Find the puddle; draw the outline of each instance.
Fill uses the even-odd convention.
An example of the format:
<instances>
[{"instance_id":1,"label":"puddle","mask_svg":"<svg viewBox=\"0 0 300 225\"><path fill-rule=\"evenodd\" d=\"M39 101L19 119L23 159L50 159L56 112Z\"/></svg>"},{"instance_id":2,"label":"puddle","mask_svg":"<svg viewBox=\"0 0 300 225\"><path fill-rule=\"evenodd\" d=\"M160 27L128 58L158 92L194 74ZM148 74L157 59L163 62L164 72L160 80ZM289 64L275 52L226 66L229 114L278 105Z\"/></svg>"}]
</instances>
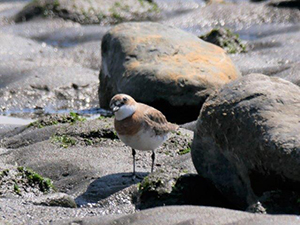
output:
<instances>
[{"instance_id":1,"label":"puddle","mask_svg":"<svg viewBox=\"0 0 300 225\"><path fill-rule=\"evenodd\" d=\"M13 125L23 125L31 123L34 120L46 115L57 114L70 114L68 113L73 112L77 113L82 116L87 118L88 120L93 119L94 119L100 116L110 117L114 114L111 111L100 108L93 108L80 110L66 109L62 109L56 110L52 108L48 108L42 109L39 108L35 109L31 109L25 108L27 109L20 109L8 110L1 113L0 118L0 124Z\"/></svg>"},{"instance_id":2,"label":"puddle","mask_svg":"<svg viewBox=\"0 0 300 225\"><path fill-rule=\"evenodd\" d=\"M105 33L111 28L110 26L88 25L83 25L85 26L61 28L57 31L45 34L40 36L38 35L32 38L34 39L41 42L45 42L47 44L55 47L66 48L75 46L81 44L88 43L86 42L99 41L100 44L100 42Z\"/></svg>"},{"instance_id":3,"label":"puddle","mask_svg":"<svg viewBox=\"0 0 300 225\"><path fill-rule=\"evenodd\" d=\"M112 112L104 109L98 108L90 108L92 109L76 110L66 109L60 110L48 109L44 110L40 109L31 109L15 110L11 110L3 112L0 116L0 131L2 130L6 131L15 127L21 126L23 125L27 125L41 117L46 115L55 114L67 114L71 112L75 112L86 118L88 120L92 120L97 118L101 116L110 117L113 115Z\"/></svg>"},{"instance_id":4,"label":"puddle","mask_svg":"<svg viewBox=\"0 0 300 225\"><path fill-rule=\"evenodd\" d=\"M35 120L29 119L24 119L15 117L5 116L1 116L0 114L0 124L3 125L26 125L34 121Z\"/></svg>"}]
</instances>

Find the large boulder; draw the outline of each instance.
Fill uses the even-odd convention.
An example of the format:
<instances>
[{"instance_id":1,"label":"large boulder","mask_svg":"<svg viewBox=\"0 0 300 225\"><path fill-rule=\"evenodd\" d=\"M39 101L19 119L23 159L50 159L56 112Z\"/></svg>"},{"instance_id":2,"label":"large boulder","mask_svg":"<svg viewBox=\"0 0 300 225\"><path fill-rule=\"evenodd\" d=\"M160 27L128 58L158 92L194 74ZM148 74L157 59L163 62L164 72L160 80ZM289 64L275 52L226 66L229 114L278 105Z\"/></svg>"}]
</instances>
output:
<instances>
[{"instance_id":1,"label":"large boulder","mask_svg":"<svg viewBox=\"0 0 300 225\"><path fill-rule=\"evenodd\" d=\"M137 100L151 105L161 110L170 121L183 122L191 121L197 118L198 113L202 104L210 93L217 88L239 77L240 73L234 65L223 49L212 44L202 41L196 36L185 32L174 27L164 25L156 23L146 22L142 23L126 23L116 26L106 33L102 42L102 65L100 76L99 98L101 107L107 108L111 97L117 93L123 92L132 96Z\"/></svg>"},{"instance_id":2,"label":"large boulder","mask_svg":"<svg viewBox=\"0 0 300 225\"><path fill-rule=\"evenodd\" d=\"M250 74L225 86L211 95L204 104L197 122L197 128L192 145L192 159L198 173L212 181L219 190L232 202L241 208L245 208L249 205L255 203L259 197L266 191L281 189L288 189L292 191L299 190L300 184L300 87L282 79L258 74Z\"/></svg>"}]
</instances>

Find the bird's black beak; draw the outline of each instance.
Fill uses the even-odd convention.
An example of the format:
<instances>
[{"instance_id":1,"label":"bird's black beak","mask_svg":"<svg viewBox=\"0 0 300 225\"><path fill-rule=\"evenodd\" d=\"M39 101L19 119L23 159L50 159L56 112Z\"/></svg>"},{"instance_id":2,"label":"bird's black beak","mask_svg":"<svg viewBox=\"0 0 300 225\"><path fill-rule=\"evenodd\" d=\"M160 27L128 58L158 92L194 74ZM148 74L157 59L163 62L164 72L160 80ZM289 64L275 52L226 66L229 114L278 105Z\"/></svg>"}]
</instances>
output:
<instances>
[{"instance_id":1,"label":"bird's black beak","mask_svg":"<svg viewBox=\"0 0 300 225\"><path fill-rule=\"evenodd\" d=\"M114 113L118 111L120 108L119 106L114 106L113 105L112 110Z\"/></svg>"},{"instance_id":2,"label":"bird's black beak","mask_svg":"<svg viewBox=\"0 0 300 225\"><path fill-rule=\"evenodd\" d=\"M117 101L113 102L110 103L110 108L113 112L113 113L117 112L120 108L121 104Z\"/></svg>"}]
</instances>

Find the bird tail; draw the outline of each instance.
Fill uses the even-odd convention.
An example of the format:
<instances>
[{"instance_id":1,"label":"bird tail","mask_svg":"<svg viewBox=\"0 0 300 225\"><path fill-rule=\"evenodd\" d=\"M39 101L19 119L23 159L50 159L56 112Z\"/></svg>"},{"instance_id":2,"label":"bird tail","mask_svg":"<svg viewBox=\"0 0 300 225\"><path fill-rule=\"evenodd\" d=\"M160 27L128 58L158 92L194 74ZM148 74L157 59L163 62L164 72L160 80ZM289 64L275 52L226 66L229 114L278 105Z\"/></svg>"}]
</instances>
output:
<instances>
[{"instance_id":1,"label":"bird tail","mask_svg":"<svg viewBox=\"0 0 300 225\"><path fill-rule=\"evenodd\" d=\"M196 126L197 122L196 120L194 121L180 125L176 125L179 127L177 128L181 128L189 130L194 131L196 130Z\"/></svg>"}]
</instances>

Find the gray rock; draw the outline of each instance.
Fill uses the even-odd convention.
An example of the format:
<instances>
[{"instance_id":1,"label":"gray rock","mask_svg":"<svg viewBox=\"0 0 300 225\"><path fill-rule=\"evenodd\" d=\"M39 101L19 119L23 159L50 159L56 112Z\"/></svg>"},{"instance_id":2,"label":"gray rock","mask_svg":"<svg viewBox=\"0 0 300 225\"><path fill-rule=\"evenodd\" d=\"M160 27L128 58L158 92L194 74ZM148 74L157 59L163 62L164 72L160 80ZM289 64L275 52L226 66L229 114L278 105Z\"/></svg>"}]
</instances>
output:
<instances>
[{"instance_id":1,"label":"gray rock","mask_svg":"<svg viewBox=\"0 0 300 225\"><path fill-rule=\"evenodd\" d=\"M77 205L74 199L70 196L64 193L52 193L54 194L49 194L38 197L33 200L33 204L37 205L54 206L64 207L71 208L77 208Z\"/></svg>"},{"instance_id":2,"label":"gray rock","mask_svg":"<svg viewBox=\"0 0 300 225\"><path fill-rule=\"evenodd\" d=\"M299 192L284 190L271 190L273 191L268 191L263 193L263 194L259 199L262 205L266 208L266 212L269 214L291 214L298 215L300 214L299 205L300 194Z\"/></svg>"},{"instance_id":3,"label":"gray rock","mask_svg":"<svg viewBox=\"0 0 300 225\"><path fill-rule=\"evenodd\" d=\"M196 174L186 173L187 169L179 170L174 168L167 171L160 170L144 178L138 186L137 192L134 196L135 204L138 209L145 209L159 206L176 205L194 205L215 206L220 207L231 208L234 206L221 195L219 191L209 182ZM182 162L178 162L179 165L183 163ZM191 159L188 155L187 159Z\"/></svg>"},{"instance_id":4,"label":"gray rock","mask_svg":"<svg viewBox=\"0 0 300 225\"><path fill-rule=\"evenodd\" d=\"M52 179L57 190L71 196L81 208L75 209L60 207L47 207L43 205L35 205L28 201L24 203L17 201L21 199L0 198L0 205L6 205L5 209L1 208L0 217L4 217L12 224L32 224L47 223L51 220L55 220L87 216L127 213L134 213L136 209L134 198L138 179L134 180L130 177L132 170L132 162L131 149L123 145L114 133L112 118L105 118L82 121L70 121L70 118L63 115L59 116L52 115L41 119L27 126L23 126L3 133L0 142L3 149L1 149L0 165L7 165L16 164L32 168L39 173ZM172 170L196 173L189 154L184 154L191 144L192 132L180 128L180 132L172 133L169 139L162 148L157 150L157 157L156 166L157 170L168 171ZM139 175L146 176L151 169L151 152L141 152L136 154L136 168ZM30 215L26 217L20 217L23 213ZM43 200L38 203L48 203ZM0 167L5 169L9 167Z\"/></svg>"},{"instance_id":5,"label":"gray rock","mask_svg":"<svg viewBox=\"0 0 300 225\"><path fill-rule=\"evenodd\" d=\"M277 216L254 214L220 208L207 207L191 206L169 206L167 207L159 207L138 212L131 215L126 215L122 216L120 215L99 217L67 220L55 222L51 224L70 225L74 223L88 225L92 225L96 224L107 225L157 225L157 224L164 225L178 224L193 225L216 225L214 224L223 225L261 225L277 224L280 225L295 225L299 224L299 217L295 216Z\"/></svg>"},{"instance_id":6,"label":"gray rock","mask_svg":"<svg viewBox=\"0 0 300 225\"><path fill-rule=\"evenodd\" d=\"M176 28L156 23L145 22L143 23L125 23L114 27L103 37L102 46L102 65L100 75L100 85L99 92L100 106L104 108L108 107L110 99L114 94L122 92L131 95L138 101L154 106L163 112L169 120L174 121L175 120L180 123L195 120L202 104L210 93L217 88L239 77L239 72L230 59L221 48L201 40L196 36L185 32Z\"/></svg>"},{"instance_id":7,"label":"gray rock","mask_svg":"<svg viewBox=\"0 0 300 225\"><path fill-rule=\"evenodd\" d=\"M7 163L14 163L31 168L45 176L52 178L58 190L64 192L71 190L75 191L73 187L81 187L81 185L86 185L95 177L106 174L109 170L105 170L108 168L115 170L125 171L124 164L116 164L116 167L109 166L110 164L109 160L105 160L109 154L111 160L117 159L123 161L127 155L117 155L113 154L122 145L116 141L111 121L101 120L96 119L93 121L89 121L73 123L56 124L44 127L32 126L20 131L16 130L12 133L8 133L1 141L2 145L13 150L6 154L6 157L1 159ZM83 153L82 148L85 149ZM131 168L129 163L128 167Z\"/></svg>"},{"instance_id":8,"label":"gray rock","mask_svg":"<svg viewBox=\"0 0 300 225\"><path fill-rule=\"evenodd\" d=\"M78 1L71 2L67 0L38 0L36 1L32 1L23 8L15 17L15 22L22 22L38 16L51 17L59 17L77 22L82 24L117 23L125 21L153 19L158 17L159 12L157 4L152 1L144 0L125 0L127 1L119 0L105 0L97 1L93 0L87 1Z\"/></svg>"},{"instance_id":9,"label":"gray rock","mask_svg":"<svg viewBox=\"0 0 300 225\"><path fill-rule=\"evenodd\" d=\"M264 191L286 188L299 191L300 176L300 88L290 82L277 78L272 78L259 74L250 74L225 86L210 96L204 104L197 122L197 129L192 146L192 156L194 164L199 174L211 180L220 191L232 202L241 208L245 208L249 205L253 204Z\"/></svg>"},{"instance_id":10,"label":"gray rock","mask_svg":"<svg viewBox=\"0 0 300 225\"><path fill-rule=\"evenodd\" d=\"M113 122L112 118L106 118L66 123L64 120L54 116L50 116L51 119L42 119L28 126L24 126L5 133L0 140L1 146L10 150L5 152L5 157L0 158L3 163L16 164L31 168L45 176L51 178L59 191L67 193L77 197L84 204L89 203L94 203L134 183L126 179L122 179L123 174L132 173L132 161L131 150L120 141L114 133ZM171 134L169 139L163 147L157 150L157 168L170 164L174 157L184 157L183 153L190 147L193 132L181 130L181 132ZM137 152L137 172L145 173L150 171L151 163L150 152L141 152ZM193 167L189 159L189 168ZM171 159L170 163L167 159Z\"/></svg>"}]
</instances>

